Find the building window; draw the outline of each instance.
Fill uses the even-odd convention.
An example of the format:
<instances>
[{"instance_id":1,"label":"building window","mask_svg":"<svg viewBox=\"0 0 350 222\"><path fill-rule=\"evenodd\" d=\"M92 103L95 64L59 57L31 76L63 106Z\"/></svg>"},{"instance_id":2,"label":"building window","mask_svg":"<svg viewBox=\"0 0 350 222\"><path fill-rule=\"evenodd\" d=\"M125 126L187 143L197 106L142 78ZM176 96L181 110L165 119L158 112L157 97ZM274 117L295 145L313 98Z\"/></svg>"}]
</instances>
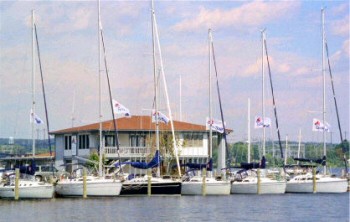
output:
<instances>
[{"instance_id":1,"label":"building window","mask_svg":"<svg viewBox=\"0 0 350 222\"><path fill-rule=\"evenodd\" d=\"M187 147L202 147L203 145L203 134L199 133L193 133L189 134L185 134L183 135L184 139L184 146Z\"/></svg>"},{"instance_id":2,"label":"building window","mask_svg":"<svg viewBox=\"0 0 350 222\"><path fill-rule=\"evenodd\" d=\"M65 150L71 150L72 148L72 136L65 136Z\"/></svg>"},{"instance_id":3,"label":"building window","mask_svg":"<svg viewBox=\"0 0 350 222\"><path fill-rule=\"evenodd\" d=\"M79 149L89 149L89 135L79 135Z\"/></svg>"},{"instance_id":4,"label":"building window","mask_svg":"<svg viewBox=\"0 0 350 222\"><path fill-rule=\"evenodd\" d=\"M146 136L144 135L130 135L130 143L131 147L145 147L146 145Z\"/></svg>"},{"instance_id":5,"label":"building window","mask_svg":"<svg viewBox=\"0 0 350 222\"><path fill-rule=\"evenodd\" d=\"M116 145L115 142L115 136L113 135L106 135L105 138L105 146L108 147L114 147Z\"/></svg>"}]
</instances>

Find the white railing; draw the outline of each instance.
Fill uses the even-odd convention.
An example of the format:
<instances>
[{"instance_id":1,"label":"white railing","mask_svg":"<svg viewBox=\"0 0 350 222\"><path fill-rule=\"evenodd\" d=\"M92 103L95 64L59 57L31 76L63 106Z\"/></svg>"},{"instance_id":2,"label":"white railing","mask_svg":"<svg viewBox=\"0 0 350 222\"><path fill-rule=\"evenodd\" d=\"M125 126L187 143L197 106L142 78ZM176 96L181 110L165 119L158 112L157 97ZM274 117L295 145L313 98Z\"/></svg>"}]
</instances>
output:
<instances>
[{"instance_id":1,"label":"white railing","mask_svg":"<svg viewBox=\"0 0 350 222\"><path fill-rule=\"evenodd\" d=\"M120 147L119 150L120 157L145 157L149 155L151 151L151 149L146 147ZM118 156L118 152L117 147L105 147L104 152L107 158L108 157L116 157Z\"/></svg>"}]
</instances>

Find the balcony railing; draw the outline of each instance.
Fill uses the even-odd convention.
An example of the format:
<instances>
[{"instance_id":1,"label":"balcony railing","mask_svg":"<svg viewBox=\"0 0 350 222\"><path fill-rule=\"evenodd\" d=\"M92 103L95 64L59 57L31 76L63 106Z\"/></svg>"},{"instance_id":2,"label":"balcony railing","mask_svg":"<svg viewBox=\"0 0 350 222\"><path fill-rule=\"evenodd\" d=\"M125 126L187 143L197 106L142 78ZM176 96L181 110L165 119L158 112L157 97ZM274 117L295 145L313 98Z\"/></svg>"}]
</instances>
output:
<instances>
[{"instance_id":1,"label":"balcony railing","mask_svg":"<svg viewBox=\"0 0 350 222\"><path fill-rule=\"evenodd\" d=\"M151 149L147 147L120 147L119 150L120 157L144 157L148 156L151 152ZM104 152L106 155L106 157L116 157L118 156L118 152L117 147L105 147Z\"/></svg>"}]
</instances>

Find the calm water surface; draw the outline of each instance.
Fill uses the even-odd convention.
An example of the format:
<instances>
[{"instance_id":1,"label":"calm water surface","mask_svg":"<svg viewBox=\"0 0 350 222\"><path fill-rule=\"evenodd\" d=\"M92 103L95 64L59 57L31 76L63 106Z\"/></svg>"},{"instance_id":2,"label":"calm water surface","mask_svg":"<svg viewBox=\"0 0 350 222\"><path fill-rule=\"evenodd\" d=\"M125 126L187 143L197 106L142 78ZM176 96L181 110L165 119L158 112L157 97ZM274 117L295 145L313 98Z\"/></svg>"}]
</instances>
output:
<instances>
[{"instance_id":1,"label":"calm water surface","mask_svg":"<svg viewBox=\"0 0 350 222\"><path fill-rule=\"evenodd\" d=\"M50 221L64 221L68 222L81 221L85 222L94 221L102 222L105 221L125 221L129 222L138 221L237 221L313 221L321 222L324 221L349 222L349 193L342 194L295 194L273 195L242 195L216 196L181 196L175 197L170 196L154 197L127 197L105 198L90 198L86 199L74 198L58 198L50 200L23 200L19 201L7 200L0 200L0 222L21 221L31 222Z\"/></svg>"}]
</instances>

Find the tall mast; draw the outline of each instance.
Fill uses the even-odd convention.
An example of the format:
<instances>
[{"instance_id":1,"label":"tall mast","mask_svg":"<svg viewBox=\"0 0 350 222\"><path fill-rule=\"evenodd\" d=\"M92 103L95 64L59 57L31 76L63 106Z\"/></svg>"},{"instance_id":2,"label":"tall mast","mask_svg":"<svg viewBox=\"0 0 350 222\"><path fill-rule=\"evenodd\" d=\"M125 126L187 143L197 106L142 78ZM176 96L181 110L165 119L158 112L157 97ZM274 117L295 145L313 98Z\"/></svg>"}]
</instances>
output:
<instances>
[{"instance_id":1,"label":"tall mast","mask_svg":"<svg viewBox=\"0 0 350 222\"><path fill-rule=\"evenodd\" d=\"M284 165L288 164L287 163L288 151L288 135L286 135L286 141L285 148L286 146L285 150L285 154Z\"/></svg>"},{"instance_id":2,"label":"tall mast","mask_svg":"<svg viewBox=\"0 0 350 222\"><path fill-rule=\"evenodd\" d=\"M265 40L265 30L267 29L265 29L261 31L262 45L262 110L263 128L263 145L262 143L263 151L263 155L264 157L266 152L265 147L265 140L266 135L265 118L265 92L264 86L265 80L264 63L264 54L265 48L264 44Z\"/></svg>"},{"instance_id":3,"label":"tall mast","mask_svg":"<svg viewBox=\"0 0 350 222\"><path fill-rule=\"evenodd\" d=\"M32 152L33 158L35 155L35 123L34 119L35 111L35 99L36 101L35 94L35 46L34 48L35 42L35 23L34 10L32 10L32 106L31 115L34 115L30 118L32 118L31 125L32 123Z\"/></svg>"},{"instance_id":4,"label":"tall mast","mask_svg":"<svg viewBox=\"0 0 350 222\"><path fill-rule=\"evenodd\" d=\"M211 72L212 67L211 67L212 49L212 36L211 29L209 29L208 32L209 44L208 48L209 52L209 157L212 158L212 148L213 144L212 139L212 126L213 122L212 115L212 100L211 77Z\"/></svg>"},{"instance_id":5,"label":"tall mast","mask_svg":"<svg viewBox=\"0 0 350 222\"><path fill-rule=\"evenodd\" d=\"M154 28L156 40L157 40L157 47L159 54L159 58L160 68L163 80L165 94L166 98L168 114L169 114L169 119L171 126L172 135L173 139L173 147L174 149L177 166L179 177L181 177L181 172L179 160L178 155L178 151L176 143L176 139L175 136L173 119L171 110L170 105L168 92L166 80L165 76L163 63L162 59L162 55L160 45L159 35L158 33L157 24L156 20L155 13L153 13ZM153 6L153 2L152 0L152 4ZM154 11L154 7L153 10Z\"/></svg>"},{"instance_id":6,"label":"tall mast","mask_svg":"<svg viewBox=\"0 0 350 222\"><path fill-rule=\"evenodd\" d=\"M180 73L179 88L180 86L179 90L180 94L179 92L180 102L180 109L179 107L180 111L179 117L181 122L182 120L182 77Z\"/></svg>"},{"instance_id":7,"label":"tall mast","mask_svg":"<svg viewBox=\"0 0 350 222\"><path fill-rule=\"evenodd\" d=\"M248 134L248 149L247 158L247 162L250 163L251 149L251 138L250 131L251 133L250 124L250 98L248 98L248 114L247 118L248 122L247 120L248 124L247 122Z\"/></svg>"},{"instance_id":8,"label":"tall mast","mask_svg":"<svg viewBox=\"0 0 350 222\"><path fill-rule=\"evenodd\" d=\"M101 93L102 89L101 72L101 39L100 32L101 28L100 13L100 0L98 0L98 66L99 86L99 139L100 143L99 162L99 176L103 176L102 163L103 144L102 133L102 97Z\"/></svg>"},{"instance_id":9,"label":"tall mast","mask_svg":"<svg viewBox=\"0 0 350 222\"><path fill-rule=\"evenodd\" d=\"M323 123L325 127L326 125L326 95L325 90L326 86L325 73L325 39L324 14L324 8L321 9L322 19L322 65L323 83ZM326 132L324 128L323 133L323 152L325 158L326 156ZM324 174L326 174L326 164L324 167Z\"/></svg>"},{"instance_id":10,"label":"tall mast","mask_svg":"<svg viewBox=\"0 0 350 222\"><path fill-rule=\"evenodd\" d=\"M301 144L301 129L299 129L299 133L298 140L299 140L298 143L298 151L297 156L298 160L300 158ZM299 165L299 160L297 161L297 165Z\"/></svg>"},{"instance_id":11,"label":"tall mast","mask_svg":"<svg viewBox=\"0 0 350 222\"><path fill-rule=\"evenodd\" d=\"M156 133L156 150L159 151L159 128L158 109L158 102L157 89L158 91L157 82L158 84L157 78L158 80L156 73L156 66L155 47L155 38L154 23L155 15L154 8L154 4L153 0L152 0L151 5L152 8L151 11L152 37L152 42L153 68L154 80L154 84L155 106L155 114ZM157 172L157 177L160 177L160 167L158 163Z\"/></svg>"}]
</instances>

